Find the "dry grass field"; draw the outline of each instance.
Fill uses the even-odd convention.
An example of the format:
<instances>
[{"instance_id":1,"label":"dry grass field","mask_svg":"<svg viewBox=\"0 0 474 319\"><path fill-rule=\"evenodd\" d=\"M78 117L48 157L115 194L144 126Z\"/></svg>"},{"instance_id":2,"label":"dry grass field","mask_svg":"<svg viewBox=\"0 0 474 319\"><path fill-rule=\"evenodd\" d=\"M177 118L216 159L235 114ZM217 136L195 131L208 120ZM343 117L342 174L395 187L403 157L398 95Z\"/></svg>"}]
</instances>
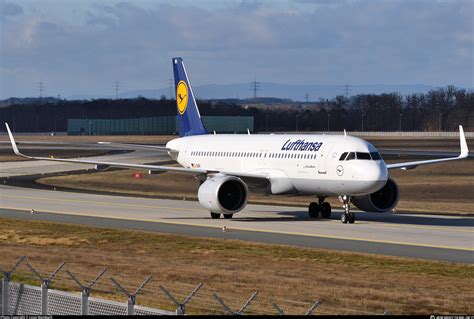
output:
<instances>
[{"instance_id":1,"label":"dry grass field","mask_svg":"<svg viewBox=\"0 0 474 319\"><path fill-rule=\"evenodd\" d=\"M386 311L392 314L473 313L474 266L411 259L300 248L276 245L256 244L232 240L224 240L80 226L57 223L8 219L0 218L0 267L4 269L12 265L21 255L26 255L34 266L45 274L55 269L62 260L67 261L67 267L83 279L91 280L105 267L109 271L92 295L123 301L127 300L110 283L109 277L113 276L132 291L148 274L153 274L153 280L138 298L138 303L172 310L173 306L159 290L158 283L168 288L180 298L184 298L198 282L203 282L205 286L187 308L189 313L222 313L222 309L210 295L215 291L236 310L254 290L259 290L259 296L249 309L249 313L275 313L270 302L275 302L284 310L291 314L303 314L317 298L323 302L316 313L331 314L353 314L382 313ZM53 282L53 287L80 292L62 270ZM24 264L19 269L13 280L39 285Z\"/></svg>"}]
</instances>

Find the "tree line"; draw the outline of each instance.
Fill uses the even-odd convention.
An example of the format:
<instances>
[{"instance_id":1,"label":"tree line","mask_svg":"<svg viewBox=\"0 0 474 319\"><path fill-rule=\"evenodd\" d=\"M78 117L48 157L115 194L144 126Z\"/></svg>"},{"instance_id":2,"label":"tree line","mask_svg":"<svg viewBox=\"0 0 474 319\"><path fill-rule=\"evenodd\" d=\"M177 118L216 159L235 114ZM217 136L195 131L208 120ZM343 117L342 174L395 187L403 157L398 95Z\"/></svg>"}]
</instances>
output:
<instances>
[{"instance_id":1,"label":"tree line","mask_svg":"<svg viewBox=\"0 0 474 319\"><path fill-rule=\"evenodd\" d=\"M344 129L351 131L456 131L459 124L463 124L466 130L474 131L474 91L448 86L424 93L416 93L403 96L398 93L374 94L361 94L350 97L338 96L330 100L323 100L313 103L288 102L264 105L258 101L198 100L201 116L253 116L255 132L274 131L340 131ZM86 101L72 101L52 99L28 99L28 102L0 107L0 118L2 122L8 122L16 132L54 132L67 131L67 118L117 119L176 115L176 100L138 98L134 99L101 99Z\"/></svg>"}]
</instances>

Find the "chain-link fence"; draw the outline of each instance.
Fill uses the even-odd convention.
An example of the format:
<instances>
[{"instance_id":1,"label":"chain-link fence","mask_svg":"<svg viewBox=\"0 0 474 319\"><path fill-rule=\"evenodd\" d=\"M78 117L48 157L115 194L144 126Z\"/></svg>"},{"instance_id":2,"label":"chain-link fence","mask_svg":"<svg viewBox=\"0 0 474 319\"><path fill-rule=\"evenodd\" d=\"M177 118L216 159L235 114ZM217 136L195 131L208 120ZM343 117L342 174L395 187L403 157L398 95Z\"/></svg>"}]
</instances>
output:
<instances>
[{"instance_id":1,"label":"chain-link fence","mask_svg":"<svg viewBox=\"0 0 474 319\"><path fill-rule=\"evenodd\" d=\"M332 314L337 313L346 314L381 314L382 312L368 312L357 310L345 309L339 306L336 312L330 305L325 309L321 305L326 306L327 302L317 299L312 302L301 302L268 297L260 295L257 291L241 298L227 298L210 287L206 287L201 283L196 285L184 284L178 284L170 288L153 281L153 276L148 276L139 284L131 288L125 277L108 276L106 268L93 277L89 274L83 274L71 271L65 262L61 263L54 271L47 275L42 275L30 262L27 257L22 257L14 266L7 269L0 269L3 276L0 291L1 296L0 307L0 315L183 315L188 313L197 314L228 314L232 315L253 314L259 315L270 314ZM36 286L29 283L34 281L39 282L41 286ZM28 271L19 273L19 266ZM86 282L79 278L92 278ZM77 287L78 293L70 292ZM191 304L192 308L190 313L187 308ZM90 297L92 292L98 297ZM141 305L136 304L139 297ZM55 289L50 288L54 282ZM15 275L15 281L11 279Z\"/></svg>"}]
</instances>

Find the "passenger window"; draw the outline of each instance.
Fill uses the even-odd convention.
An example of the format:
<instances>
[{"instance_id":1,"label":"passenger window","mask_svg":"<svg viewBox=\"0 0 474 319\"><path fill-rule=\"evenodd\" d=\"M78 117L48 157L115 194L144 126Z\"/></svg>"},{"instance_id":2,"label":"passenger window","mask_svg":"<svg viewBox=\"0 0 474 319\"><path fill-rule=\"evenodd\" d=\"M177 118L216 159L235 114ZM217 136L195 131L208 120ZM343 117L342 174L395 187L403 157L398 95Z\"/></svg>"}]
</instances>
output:
<instances>
[{"instance_id":1,"label":"passenger window","mask_svg":"<svg viewBox=\"0 0 474 319\"><path fill-rule=\"evenodd\" d=\"M346 160L346 161L351 160L352 160L356 159L355 154L354 152L350 152L347 157Z\"/></svg>"},{"instance_id":2,"label":"passenger window","mask_svg":"<svg viewBox=\"0 0 474 319\"><path fill-rule=\"evenodd\" d=\"M361 152L357 152L356 155L357 155L357 159L366 160L370 160L371 158L369 153Z\"/></svg>"}]
</instances>

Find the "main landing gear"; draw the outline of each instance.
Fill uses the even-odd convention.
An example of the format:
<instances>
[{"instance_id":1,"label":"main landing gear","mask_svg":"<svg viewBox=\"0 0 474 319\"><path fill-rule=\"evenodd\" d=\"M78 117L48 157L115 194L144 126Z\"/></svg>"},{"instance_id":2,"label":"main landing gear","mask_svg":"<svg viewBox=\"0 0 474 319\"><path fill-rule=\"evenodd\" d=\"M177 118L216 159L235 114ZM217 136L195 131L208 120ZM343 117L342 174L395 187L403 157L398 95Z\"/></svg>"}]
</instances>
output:
<instances>
[{"instance_id":1,"label":"main landing gear","mask_svg":"<svg viewBox=\"0 0 474 319\"><path fill-rule=\"evenodd\" d=\"M222 215L219 213L210 212L211 218L214 219L219 219L221 216ZM223 215L225 219L231 219L233 216L233 214L222 214Z\"/></svg>"},{"instance_id":2,"label":"main landing gear","mask_svg":"<svg viewBox=\"0 0 474 319\"><path fill-rule=\"evenodd\" d=\"M317 218L320 213L322 218L329 218L331 214L331 205L327 202L324 201L325 197L318 197L318 203L314 202L310 203L308 210L309 216L312 218Z\"/></svg>"},{"instance_id":3,"label":"main landing gear","mask_svg":"<svg viewBox=\"0 0 474 319\"><path fill-rule=\"evenodd\" d=\"M342 198L344 204L343 206L345 211L344 212L341 216L341 222L345 224L349 222L351 224L355 222L355 214L352 212L350 212L350 197L346 195L345 194Z\"/></svg>"}]
</instances>

